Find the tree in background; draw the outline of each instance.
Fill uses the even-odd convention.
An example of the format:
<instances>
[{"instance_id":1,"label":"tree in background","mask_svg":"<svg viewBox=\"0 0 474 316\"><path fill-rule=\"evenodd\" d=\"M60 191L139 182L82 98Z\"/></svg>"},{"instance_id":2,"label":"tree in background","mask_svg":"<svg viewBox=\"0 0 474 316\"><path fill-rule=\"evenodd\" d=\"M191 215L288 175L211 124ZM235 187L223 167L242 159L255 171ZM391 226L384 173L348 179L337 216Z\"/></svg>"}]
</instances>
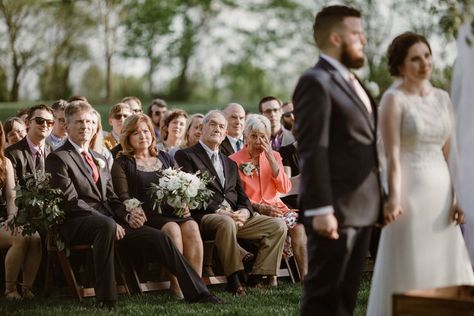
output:
<instances>
[{"instance_id":1,"label":"tree in background","mask_svg":"<svg viewBox=\"0 0 474 316\"><path fill-rule=\"evenodd\" d=\"M148 89L148 93L151 97L156 92L153 77L159 66L162 61L166 60L167 54L167 48L169 44L169 36L172 32L171 25L175 17L178 3L173 0L164 1L146 0L133 0L128 3L126 7L126 12L125 25L126 31L125 35L126 39L123 55L126 57L143 58L147 61L148 67L147 73Z\"/></svg>"},{"instance_id":2,"label":"tree in background","mask_svg":"<svg viewBox=\"0 0 474 316\"><path fill-rule=\"evenodd\" d=\"M46 39L51 50L50 57L47 62L42 65L40 73L40 80L38 81L41 98L44 100L67 99L72 93L69 75L74 64L86 61L89 57L88 47L85 43L86 36L94 24L88 12L85 8L86 2L64 1L59 2L50 2L43 7L49 17L48 21L55 21L48 25L48 36Z\"/></svg>"},{"instance_id":3,"label":"tree in background","mask_svg":"<svg viewBox=\"0 0 474 316\"><path fill-rule=\"evenodd\" d=\"M9 101L18 101L21 82L25 72L36 66L41 58L42 48L41 42L39 37L32 37L31 34L41 34L40 24L38 19L39 15L37 1L31 0L0 0L0 12L1 20L6 32L6 51L9 59L8 72L11 74L9 92Z\"/></svg>"}]
</instances>

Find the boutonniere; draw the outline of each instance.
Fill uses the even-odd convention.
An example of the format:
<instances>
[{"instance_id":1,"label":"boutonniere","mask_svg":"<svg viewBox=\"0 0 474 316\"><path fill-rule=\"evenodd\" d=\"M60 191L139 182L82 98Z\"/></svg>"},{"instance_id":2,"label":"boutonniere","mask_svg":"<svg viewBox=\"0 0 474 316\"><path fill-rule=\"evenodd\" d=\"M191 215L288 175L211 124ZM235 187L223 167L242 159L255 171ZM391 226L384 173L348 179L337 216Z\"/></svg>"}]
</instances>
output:
<instances>
[{"instance_id":1,"label":"boutonniere","mask_svg":"<svg viewBox=\"0 0 474 316\"><path fill-rule=\"evenodd\" d=\"M96 158L95 160L96 164L100 169L104 169L106 166L106 164L104 160L99 158Z\"/></svg>"},{"instance_id":2,"label":"boutonniere","mask_svg":"<svg viewBox=\"0 0 474 316\"><path fill-rule=\"evenodd\" d=\"M258 169L254 164L250 162L245 162L247 163L241 163L239 167L242 172L247 176L249 176L253 175L254 172L258 170Z\"/></svg>"}]
</instances>

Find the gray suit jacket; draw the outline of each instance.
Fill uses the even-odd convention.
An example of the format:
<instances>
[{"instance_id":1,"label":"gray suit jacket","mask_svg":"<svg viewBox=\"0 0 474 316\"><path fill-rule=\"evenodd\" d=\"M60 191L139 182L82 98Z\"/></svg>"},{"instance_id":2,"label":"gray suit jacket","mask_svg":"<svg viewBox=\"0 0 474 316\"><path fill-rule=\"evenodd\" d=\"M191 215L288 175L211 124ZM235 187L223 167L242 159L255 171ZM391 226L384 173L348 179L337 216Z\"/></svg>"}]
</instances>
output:
<instances>
[{"instance_id":1,"label":"gray suit jacket","mask_svg":"<svg viewBox=\"0 0 474 316\"><path fill-rule=\"evenodd\" d=\"M377 105L372 101L372 113L369 113L356 93L338 71L324 59L320 59L316 66L306 71L300 79L294 92L293 101L295 108L295 123L302 179L300 197L300 206L302 210L312 209L332 205L340 226L369 226L381 219L382 191L379 176L379 165L376 145L377 137Z\"/></svg>"}]
</instances>

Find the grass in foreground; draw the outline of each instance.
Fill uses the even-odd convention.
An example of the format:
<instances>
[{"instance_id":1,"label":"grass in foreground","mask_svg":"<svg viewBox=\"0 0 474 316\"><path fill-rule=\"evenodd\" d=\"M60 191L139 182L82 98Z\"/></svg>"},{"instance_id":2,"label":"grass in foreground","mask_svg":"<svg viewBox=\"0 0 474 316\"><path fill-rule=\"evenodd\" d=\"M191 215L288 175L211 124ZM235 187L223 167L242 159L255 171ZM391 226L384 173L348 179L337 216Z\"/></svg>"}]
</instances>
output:
<instances>
[{"instance_id":1,"label":"grass in foreground","mask_svg":"<svg viewBox=\"0 0 474 316\"><path fill-rule=\"evenodd\" d=\"M149 293L144 295L120 296L116 313L124 315L197 315L203 316L208 315L266 315L298 315L298 306L302 289L301 285L280 281L279 288L265 292L259 290L249 289L245 297L235 297L227 293L220 287L212 287L211 291L226 301L225 305L193 304L188 304L175 300L165 293ZM56 315L65 316L94 315L111 314L105 311L93 309L94 299L87 299L81 304L69 297L57 297L45 298L41 296L32 301L17 303L7 301L2 297L0 301L0 315ZM364 273L358 299L357 307L354 315L365 315L370 283L370 273Z\"/></svg>"}]
</instances>

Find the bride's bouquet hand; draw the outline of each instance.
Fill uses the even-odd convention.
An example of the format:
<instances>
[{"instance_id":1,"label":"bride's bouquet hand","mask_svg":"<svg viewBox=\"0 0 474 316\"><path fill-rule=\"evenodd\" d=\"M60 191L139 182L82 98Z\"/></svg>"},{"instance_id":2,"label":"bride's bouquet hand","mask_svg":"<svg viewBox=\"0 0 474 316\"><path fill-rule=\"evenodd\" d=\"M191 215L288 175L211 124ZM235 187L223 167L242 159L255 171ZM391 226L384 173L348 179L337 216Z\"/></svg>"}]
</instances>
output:
<instances>
[{"instance_id":1,"label":"bride's bouquet hand","mask_svg":"<svg viewBox=\"0 0 474 316\"><path fill-rule=\"evenodd\" d=\"M451 210L451 219L457 224L455 225L464 224L465 222L465 214L463 210L455 203L453 203Z\"/></svg>"},{"instance_id":2,"label":"bride's bouquet hand","mask_svg":"<svg viewBox=\"0 0 474 316\"><path fill-rule=\"evenodd\" d=\"M401 206L397 203L396 203L388 201L384 204L384 225L388 225L392 223L404 212Z\"/></svg>"}]
</instances>

